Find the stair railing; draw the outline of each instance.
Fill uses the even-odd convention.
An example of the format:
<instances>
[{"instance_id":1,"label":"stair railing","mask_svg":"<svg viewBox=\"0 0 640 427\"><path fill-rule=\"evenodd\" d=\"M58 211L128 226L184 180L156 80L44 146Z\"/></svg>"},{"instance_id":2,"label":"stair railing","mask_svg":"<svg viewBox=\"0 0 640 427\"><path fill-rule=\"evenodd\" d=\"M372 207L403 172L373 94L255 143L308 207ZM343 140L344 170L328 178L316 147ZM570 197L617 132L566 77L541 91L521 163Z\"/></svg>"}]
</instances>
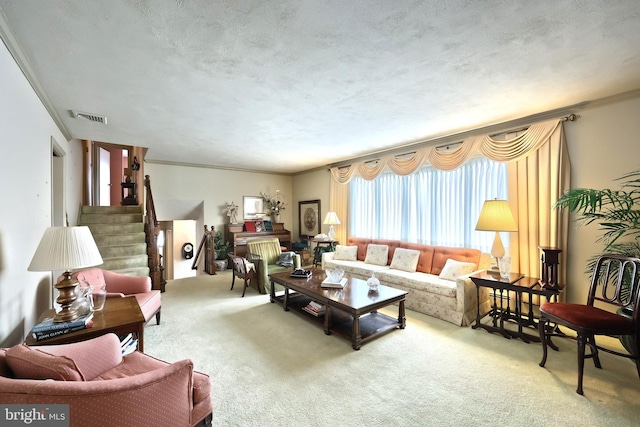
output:
<instances>
[{"instance_id":1,"label":"stair railing","mask_svg":"<svg viewBox=\"0 0 640 427\"><path fill-rule=\"evenodd\" d=\"M152 194L149 175L145 175L144 186L146 191L145 204L146 212L144 224L146 238L148 259L149 273L152 283L153 289L157 289L164 293L165 289L166 281L163 276L163 272L164 268L162 264L162 258L158 246L158 236L160 229L157 219L155 207Z\"/></svg>"}]
</instances>

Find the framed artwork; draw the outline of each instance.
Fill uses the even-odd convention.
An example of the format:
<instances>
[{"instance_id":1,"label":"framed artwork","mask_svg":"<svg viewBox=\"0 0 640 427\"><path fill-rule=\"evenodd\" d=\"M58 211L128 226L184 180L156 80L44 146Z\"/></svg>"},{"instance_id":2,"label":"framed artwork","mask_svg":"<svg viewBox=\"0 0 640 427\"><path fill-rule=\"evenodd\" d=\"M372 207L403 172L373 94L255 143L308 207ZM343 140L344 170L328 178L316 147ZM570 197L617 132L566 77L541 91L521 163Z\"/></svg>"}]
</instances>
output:
<instances>
[{"instance_id":1,"label":"framed artwork","mask_svg":"<svg viewBox=\"0 0 640 427\"><path fill-rule=\"evenodd\" d=\"M320 220L321 216L320 207L320 199L315 200L301 201L299 203L299 234L301 238L305 238L307 236L314 236L321 233L321 224Z\"/></svg>"},{"instance_id":2,"label":"framed artwork","mask_svg":"<svg viewBox=\"0 0 640 427\"><path fill-rule=\"evenodd\" d=\"M245 220L250 220L259 219L264 216L264 201L262 197L243 196L243 215Z\"/></svg>"}]
</instances>

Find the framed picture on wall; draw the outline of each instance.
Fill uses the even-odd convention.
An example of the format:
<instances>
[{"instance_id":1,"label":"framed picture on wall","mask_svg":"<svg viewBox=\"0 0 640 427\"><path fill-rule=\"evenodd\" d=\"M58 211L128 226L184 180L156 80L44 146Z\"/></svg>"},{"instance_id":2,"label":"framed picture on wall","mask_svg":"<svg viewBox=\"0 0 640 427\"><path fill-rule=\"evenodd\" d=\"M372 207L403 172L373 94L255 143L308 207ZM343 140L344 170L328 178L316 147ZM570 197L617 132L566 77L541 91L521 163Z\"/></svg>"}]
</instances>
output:
<instances>
[{"instance_id":1,"label":"framed picture on wall","mask_svg":"<svg viewBox=\"0 0 640 427\"><path fill-rule=\"evenodd\" d=\"M305 238L307 236L314 236L321 233L321 225L320 220L321 216L320 207L320 199L315 200L301 201L299 203L299 234L301 238Z\"/></svg>"},{"instance_id":2,"label":"framed picture on wall","mask_svg":"<svg viewBox=\"0 0 640 427\"><path fill-rule=\"evenodd\" d=\"M262 197L243 196L243 215L245 220L250 220L259 219L264 216L264 201Z\"/></svg>"}]
</instances>

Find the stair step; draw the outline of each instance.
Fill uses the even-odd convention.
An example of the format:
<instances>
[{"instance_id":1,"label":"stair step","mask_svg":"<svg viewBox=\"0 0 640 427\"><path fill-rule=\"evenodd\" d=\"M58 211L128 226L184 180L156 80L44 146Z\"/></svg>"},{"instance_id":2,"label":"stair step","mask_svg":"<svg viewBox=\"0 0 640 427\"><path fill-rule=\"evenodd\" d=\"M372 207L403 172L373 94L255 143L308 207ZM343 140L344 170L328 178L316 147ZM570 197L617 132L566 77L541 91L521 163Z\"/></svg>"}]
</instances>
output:
<instances>
[{"instance_id":1,"label":"stair step","mask_svg":"<svg viewBox=\"0 0 640 427\"><path fill-rule=\"evenodd\" d=\"M114 234L137 233L144 232L144 225L141 221L140 223L116 224L88 224L91 231L94 236L101 234Z\"/></svg>"},{"instance_id":2,"label":"stair step","mask_svg":"<svg viewBox=\"0 0 640 427\"><path fill-rule=\"evenodd\" d=\"M128 257L135 256L143 254L146 256L147 245L143 241L143 243L128 244L114 245L108 245L106 246L98 245L99 250L103 258L109 258Z\"/></svg>"},{"instance_id":3,"label":"stair step","mask_svg":"<svg viewBox=\"0 0 640 427\"><path fill-rule=\"evenodd\" d=\"M101 234L95 234L94 239L99 247L103 246L118 245L127 245L131 244L142 243L146 245L146 234L143 232L139 232L137 233Z\"/></svg>"},{"instance_id":4,"label":"stair step","mask_svg":"<svg viewBox=\"0 0 640 427\"><path fill-rule=\"evenodd\" d=\"M98 213L102 214L109 213L107 214L116 213L134 213L142 213L142 206L81 206L81 214L93 214Z\"/></svg>"},{"instance_id":5,"label":"stair step","mask_svg":"<svg viewBox=\"0 0 640 427\"><path fill-rule=\"evenodd\" d=\"M123 214L119 213L108 213L104 214L84 214L80 216L79 223L80 225L99 224L112 224L135 223L142 223L142 214L140 213Z\"/></svg>"},{"instance_id":6,"label":"stair step","mask_svg":"<svg viewBox=\"0 0 640 427\"><path fill-rule=\"evenodd\" d=\"M148 267L148 257L145 253L144 255L142 255L123 257L103 258L104 263L100 267L107 270L114 271L138 267Z\"/></svg>"},{"instance_id":7,"label":"stair step","mask_svg":"<svg viewBox=\"0 0 640 427\"><path fill-rule=\"evenodd\" d=\"M91 230L104 262L100 267L107 270L134 276L149 276L148 258L144 225L143 210L141 206L82 206L78 225L87 225Z\"/></svg>"}]
</instances>

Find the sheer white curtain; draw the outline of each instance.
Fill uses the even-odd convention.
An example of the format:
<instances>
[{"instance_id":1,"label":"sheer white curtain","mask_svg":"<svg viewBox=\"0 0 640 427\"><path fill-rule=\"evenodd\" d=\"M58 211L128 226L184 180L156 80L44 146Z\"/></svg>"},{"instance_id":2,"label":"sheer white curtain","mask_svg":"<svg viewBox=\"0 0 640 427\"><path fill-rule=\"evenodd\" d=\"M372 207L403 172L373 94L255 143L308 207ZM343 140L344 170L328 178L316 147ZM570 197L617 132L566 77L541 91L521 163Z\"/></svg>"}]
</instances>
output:
<instances>
[{"instance_id":1,"label":"sheer white curtain","mask_svg":"<svg viewBox=\"0 0 640 427\"><path fill-rule=\"evenodd\" d=\"M440 170L430 166L423 167L412 174L404 176L389 172L380 174L377 178L368 181L358 176L352 178L349 185L349 235L353 236L397 240L443 246L476 248L489 253L493 240L493 233L475 231L475 225L484 200L496 198L507 199L507 164L495 162L485 158L473 158L460 167L450 171ZM506 234L502 240L509 242Z\"/></svg>"}]
</instances>

